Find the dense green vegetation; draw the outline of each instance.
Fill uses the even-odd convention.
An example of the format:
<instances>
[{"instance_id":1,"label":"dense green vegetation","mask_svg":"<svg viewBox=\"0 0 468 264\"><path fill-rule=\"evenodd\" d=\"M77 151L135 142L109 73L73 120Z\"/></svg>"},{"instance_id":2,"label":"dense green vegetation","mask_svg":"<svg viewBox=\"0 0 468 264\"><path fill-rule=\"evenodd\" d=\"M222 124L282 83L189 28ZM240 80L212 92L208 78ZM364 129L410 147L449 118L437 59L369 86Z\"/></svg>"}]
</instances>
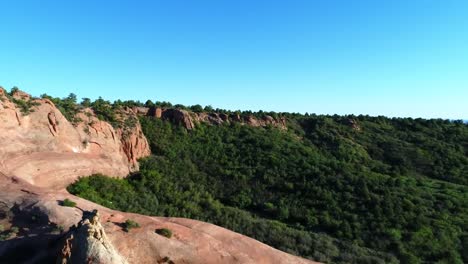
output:
<instances>
[{"instance_id":1,"label":"dense green vegetation","mask_svg":"<svg viewBox=\"0 0 468 264\"><path fill-rule=\"evenodd\" d=\"M166 228L159 228L161 229L156 229L155 231L156 233L165 237L170 238L172 237L172 231L170 229Z\"/></svg>"},{"instance_id":2,"label":"dense green vegetation","mask_svg":"<svg viewBox=\"0 0 468 264\"><path fill-rule=\"evenodd\" d=\"M189 217L215 223L255 238L282 250L321 261L351 263L386 263L400 261L404 263L435 262L460 263L468 261L467 251L468 201L467 172L468 126L458 121L411 119L390 119L382 117L354 116L310 116L290 115L288 132L272 128L254 128L237 124L217 126L200 125L190 132L180 127L158 119L142 118L141 123L155 155L141 162L141 172L123 180L97 176L83 179L69 187L69 191L112 208L152 215Z\"/></svg>"},{"instance_id":3,"label":"dense green vegetation","mask_svg":"<svg viewBox=\"0 0 468 264\"><path fill-rule=\"evenodd\" d=\"M67 198L65 199L61 202L62 207L63 206L68 207L74 207L76 206L76 202L73 201Z\"/></svg>"},{"instance_id":4,"label":"dense green vegetation","mask_svg":"<svg viewBox=\"0 0 468 264\"><path fill-rule=\"evenodd\" d=\"M127 232L131 231L130 230L134 228L138 228L140 227L139 223L135 222L134 220L128 219L127 219L124 224L124 230Z\"/></svg>"},{"instance_id":5,"label":"dense green vegetation","mask_svg":"<svg viewBox=\"0 0 468 264\"><path fill-rule=\"evenodd\" d=\"M7 98L13 102L20 110L20 111L24 116L28 115L32 112L34 112L34 109L31 109L35 106L37 106L40 104L34 100L36 98L26 98L22 99L13 97L13 94L17 93L20 89L16 87L13 87L10 91L10 92L5 94L6 97L0 97L0 100L3 101Z\"/></svg>"}]
</instances>

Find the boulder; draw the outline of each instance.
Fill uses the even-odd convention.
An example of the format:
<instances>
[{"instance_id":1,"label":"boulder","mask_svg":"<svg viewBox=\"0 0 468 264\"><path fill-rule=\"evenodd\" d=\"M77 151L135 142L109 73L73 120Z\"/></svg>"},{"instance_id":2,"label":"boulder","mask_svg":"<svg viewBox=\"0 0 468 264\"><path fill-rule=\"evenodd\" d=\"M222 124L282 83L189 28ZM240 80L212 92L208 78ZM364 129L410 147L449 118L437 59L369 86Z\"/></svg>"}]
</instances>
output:
<instances>
[{"instance_id":1,"label":"boulder","mask_svg":"<svg viewBox=\"0 0 468 264\"><path fill-rule=\"evenodd\" d=\"M191 130L195 128L192 118L189 113L185 110L177 109L165 109L162 113L161 118L162 116L162 119L168 120L174 123L181 125L187 129L187 130Z\"/></svg>"},{"instance_id":2,"label":"boulder","mask_svg":"<svg viewBox=\"0 0 468 264\"><path fill-rule=\"evenodd\" d=\"M95 264L127 264L127 262L116 250L107 237L106 233L100 222L99 214L97 210L93 210L93 211L83 215L83 219L79 222L77 227L72 227L64 239L63 244L56 262L58 264L86 263Z\"/></svg>"}]
</instances>

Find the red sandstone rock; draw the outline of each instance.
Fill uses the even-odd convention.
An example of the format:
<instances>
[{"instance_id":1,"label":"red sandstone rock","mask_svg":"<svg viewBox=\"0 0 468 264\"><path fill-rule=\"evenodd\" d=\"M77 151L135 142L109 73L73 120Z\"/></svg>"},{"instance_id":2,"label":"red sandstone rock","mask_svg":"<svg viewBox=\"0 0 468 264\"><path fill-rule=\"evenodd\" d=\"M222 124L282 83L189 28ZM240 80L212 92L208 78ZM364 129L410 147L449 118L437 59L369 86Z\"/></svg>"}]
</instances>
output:
<instances>
[{"instance_id":1,"label":"red sandstone rock","mask_svg":"<svg viewBox=\"0 0 468 264\"><path fill-rule=\"evenodd\" d=\"M161 118L166 120L170 120L170 121L183 126L188 130L191 130L195 128L192 118L189 113L185 110L177 109L164 109L164 111L162 111Z\"/></svg>"},{"instance_id":2,"label":"red sandstone rock","mask_svg":"<svg viewBox=\"0 0 468 264\"><path fill-rule=\"evenodd\" d=\"M149 108L147 107L133 107L132 110L135 114L143 115L147 115L147 114L149 110Z\"/></svg>"},{"instance_id":3,"label":"red sandstone rock","mask_svg":"<svg viewBox=\"0 0 468 264\"><path fill-rule=\"evenodd\" d=\"M245 117L244 116L244 121L247 125L255 127L261 126L260 125L258 121L254 116L250 115Z\"/></svg>"},{"instance_id":4,"label":"red sandstone rock","mask_svg":"<svg viewBox=\"0 0 468 264\"><path fill-rule=\"evenodd\" d=\"M156 108L155 113L155 117L157 118L161 118L162 116L162 109L160 108Z\"/></svg>"},{"instance_id":5,"label":"red sandstone rock","mask_svg":"<svg viewBox=\"0 0 468 264\"><path fill-rule=\"evenodd\" d=\"M249 126L260 127L272 126L281 129L287 129L286 119L282 117L276 119L268 115L260 119L259 119L252 115L242 117L237 114L232 114L228 115L223 113L214 113L200 112L202 113L189 112L185 110L169 108L170 109L163 109L154 107L149 109L145 115L157 118L161 118L183 126L187 129L190 130L195 128L195 123L204 123L212 125L220 125L226 123L241 123Z\"/></svg>"},{"instance_id":6,"label":"red sandstone rock","mask_svg":"<svg viewBox=\"0 0 468 264\"><path fill-rule=\"evenodd\" d=\"M235 122L242 122L242 120L239 114L231 114L230 117L231 120Z\"/></svg>"},{"instance_id":7,"label":"red sandstone rock","mask_svg":"<svg viewBox=\"0 0 468 264\"><path fill-rule=\"evenodd\" d=\"M34 215L44 220L26 230L22 231L19 238L3 241L0 245L0 255L13 251L18 248L25 247L35 249L28 251L28 257L32 259L47 256L54 259L67 256L73 260L74 253L91 251L94 256L101 256L100 260L124 258L128 263L162 263L171 261L176 264L181 263L201 263L205 264L232 263L250 263L267 264L284 263L297 264L316 263L308 260L290 255L250 238L214 225L194 220L179 218L153 217L129 213L125 213L109 209L72 195L63 190L49 190L28 184L21 179L15 180L0 173L0 199L3 210L8 210L15 207L14 214L10 216L10 220L30 219ZM83 231L89 230L89 237L80 235L74 228L63 240L59 234L51 235L51 224L65 227L65 231L74 225L78 224L78 228L88 225ZM83 212L91 212L96 209L99 213L99 223L87 223L77 224L82 220ZM136 222L142 227L133 229L129 232L123 231L122 225L128 218ZM157 228L167 228L171 230L173 235L170 239L154 233ZM87 240L96 245L95 250L70 239L70 235L74 235L74 239ZM60 206L59 202L67 198L77 203L76 208ZM113 245L111 249L102 248L101 245ZM50 247L56 245L55 249Z\"/></svg>"},{"instance_id":8,"label":"red sandstone rock","mask_svg":"<svg viewBox=\"0 0 468 264\"><path fill-rule=\"evenodd\" d=\"M28 94L20 90L16 90L18 91L13 92L12 97L18 100L30 100L31 98L32 97Z\"/></svg>"},{"instance_id":9,"label":"red sandstone rock","mask_svg":"<svg viewBox=\"0 0 468 264\"><path fill-rule=\"evenodd\" d=\"M49 99L35 99L40 104L32 108L33 112L25 115L5 96L5 91L0 88L0 142L9 142L0 146L0 170L7 174L16 176L36 185L55 188L60 188L72 182L79 176L86 176L98 172L114 176L126 176L129 172L138 169L137 159L150 154L149 146L137 121L134 128L124 132L121 128L116 130L108 123L97 119L91 109L86 109L77 115L82 121L73 126L55 106ZM132 115L137 120L133 112L121 113L122 118L127 118ZM17 98L27 98L23 92L15 92Z\"/></svg>"}]
</instances>

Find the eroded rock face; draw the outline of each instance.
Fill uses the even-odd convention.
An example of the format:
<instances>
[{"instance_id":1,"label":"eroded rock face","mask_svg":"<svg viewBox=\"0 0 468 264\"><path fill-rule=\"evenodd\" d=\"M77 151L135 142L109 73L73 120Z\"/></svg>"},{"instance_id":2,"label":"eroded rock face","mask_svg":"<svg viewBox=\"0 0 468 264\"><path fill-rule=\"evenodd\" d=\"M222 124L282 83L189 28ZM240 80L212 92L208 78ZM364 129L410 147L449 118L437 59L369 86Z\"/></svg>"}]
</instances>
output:
<instances>
[{"instance_id":1,"label":"eroded rock face","mask_svg":"<svg viewBox=\"0 0 468 264\"><path fill-rule=\"evenodd\" d=\"M18 91L13 92L12 97L19 100L30 100L31 98L32 97L28 94L20 90L16 90Z\"/></svg>"},{"instance_id":2,"label":"eroded rock face","mask_svg":"<svg viewBox=\"0 0 468 264\"><path fill-rule=\"evenodd\" d=\"M186 129L191 130L195 127L193 121L192 117L190 115L187 111L178 109L166 109L162 111L161 116L162 119L170 120L170 121L181 125L185 127Z\"/></svg>"},{"instance_id":3,"label":"eroded rock face","mask_svg":"<svg viewBox=\"0 0 468 264\"><path fill-rule=\"evenodd\" d=\"M136 114L132 111L123 111L119 116L124 119L133 118L132 127L115 129L108 123L97 119L91 109L85 109L76 115L82 121L72 124L66 119L49 99L33 99L28 95L20 91L14 92L13 97L34 102L28 114L23 113L8 97L3 89L0 89L0 143L9 142L0 146L0 170L7 174L17 176L35 185L56 188L61 188L72 182L80 176L85 176L97 173L115 176L126 176L130 172L138 169L137 159L149 155L150 151L147 141L142 132Z\"/></svg>"},{"instance_id":4,"label":"eroded rock face","mask_svg":"<svg viewBox=\"0 0 468 264\"><path fill-rule=\"evenodd\" d=\"M282 117L276 118L267 115L262 118L258 118L252 115L244 116L242 117L238 114L233 114L229 115L222 113L209 113L205 112L197 113L174 108L168 108L164 109L159 107L153 107L145 110L138 110L134 109L135 113L138 114L146 113L145 115L170 121L176 124L182 125L184 127L188 130L194 129L196 123L204 123L212 125L217 125L233 123L239 123L245 125L256 127L261 127L272 126L281 129L287 129L286 119Z\"/></svg>"},{"instance_id":5,"label":"eroded rock face","mask_svg":"<svg viewBox=\"0 0 468 264\"><path fill-rule=\"evenodd\" d=\"M111 242L109 240L100 222L99 215L97 210L93 210L90 214L84 215L82 220L78 224L78 226L70 229L64 240L63 245L56 263L59 264L86 263L94 264L126 264L127 262L115 249Z\"/></svg>"}]
</instances>

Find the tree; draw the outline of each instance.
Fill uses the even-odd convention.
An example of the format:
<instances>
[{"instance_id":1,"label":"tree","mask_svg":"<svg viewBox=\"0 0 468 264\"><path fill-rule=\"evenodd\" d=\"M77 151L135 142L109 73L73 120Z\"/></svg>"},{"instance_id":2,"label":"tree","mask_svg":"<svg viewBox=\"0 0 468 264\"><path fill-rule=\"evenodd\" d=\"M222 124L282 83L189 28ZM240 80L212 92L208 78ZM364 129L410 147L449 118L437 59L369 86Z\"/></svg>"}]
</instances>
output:
<instances>
[{"instance_id":1,"label":"tree","mask_svg":"<svg viewBox=\"0 0 468 264\"><path fill-rule=\"evenodd\" d=\"M195 105L193 105L190 107L191 111L196 112L194 113L199 113L203 112L203 107L201 105L197 104Z\"/></svg>"},{"instance_id":2,"label":"tree","mask_svg":"<svg viewBox=\"0 0 468 264\"><path fill-rule=\"evenodd\" d=\"M204 107L204 111L207 112L213 112L214 110L212 106L210 105L208 105Z\"/></svg>"},{"instance_id":3,"label":"tree","mask_svg":"<svg viewBox=\"0 0 468 264\"><path fill-rule=\"evenodd\" d=\"M82 105L84 107L89 107L91 106L91 102L90 98L82 98L81 106Z\"/></svg>"},{"instance_id":4,"label":"tree","mask_svg":"<svg viewBox=\"0 0 468 264\"><path fill-rule=\"evenodd\" d=\"M154 107L155 104L150 100L147 100L145 103L145 107L152 108L150 107Z\"/></svg>"}]
</instances>

